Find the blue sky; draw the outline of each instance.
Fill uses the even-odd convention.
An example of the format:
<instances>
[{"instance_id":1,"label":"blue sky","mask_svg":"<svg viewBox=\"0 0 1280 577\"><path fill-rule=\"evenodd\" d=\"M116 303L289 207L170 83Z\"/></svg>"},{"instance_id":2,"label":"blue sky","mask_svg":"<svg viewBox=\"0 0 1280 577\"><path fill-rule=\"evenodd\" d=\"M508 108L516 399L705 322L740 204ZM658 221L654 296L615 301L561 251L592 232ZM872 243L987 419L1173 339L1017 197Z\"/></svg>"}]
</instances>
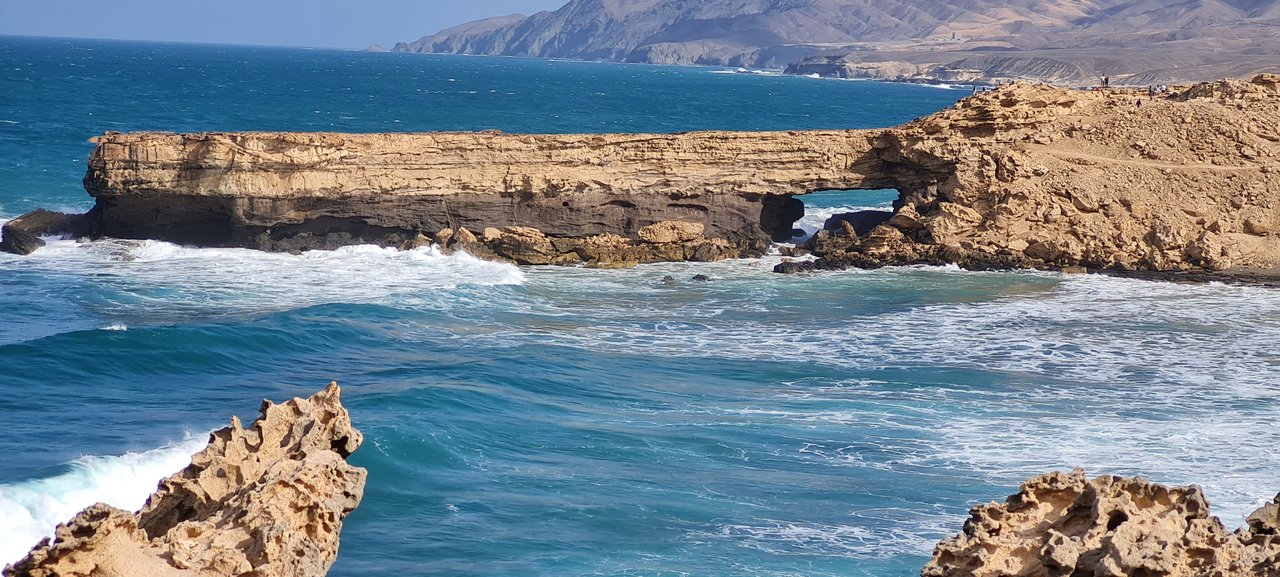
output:
<instances>
[{"instance_id":1,"label":"blue sky","mask_svg":"<svg viewBox=\"0 0 1280 577\"><path fill-rule=\"evenodd\" d=\"M538 11L558 8L568 0L203 0L0 0L0 34L124 39L345 48L362 48L377 42L388 48L396 41L410 41L449 26L484 17L520 13L531 14Z\"/></svg>"}]
</instances>

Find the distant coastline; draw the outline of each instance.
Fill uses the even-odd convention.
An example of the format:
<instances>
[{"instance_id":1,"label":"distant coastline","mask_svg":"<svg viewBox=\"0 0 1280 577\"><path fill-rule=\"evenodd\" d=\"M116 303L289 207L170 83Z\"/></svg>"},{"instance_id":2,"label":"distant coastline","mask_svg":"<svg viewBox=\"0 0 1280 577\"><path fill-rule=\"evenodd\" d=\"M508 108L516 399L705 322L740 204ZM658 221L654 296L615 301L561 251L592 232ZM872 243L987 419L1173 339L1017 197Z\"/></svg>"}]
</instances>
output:
<instances>
[{"instance_id":1,"label":"distant coastline","mask_svg":"<svg viewBox=\"0 0 1280 577\"><path fill-rule=\"evenodd\" d=\"M1184 84L1280 71L1280 6L1235 2L1169 7L1146 0L1029 1L949 0L921 7L896 0L826 0L761 7L755 12L746 4L729 2L714 6L659 1L609 8L584 0L570 0L560 9L527 16L517 14L477 20L393 46L394 52L522 56L597 61L779 69L791 74L904 82L990 85L1023 80L1067 86L1092 86L1106 76L1118 85Z\"/></svg>"}]
</instances>

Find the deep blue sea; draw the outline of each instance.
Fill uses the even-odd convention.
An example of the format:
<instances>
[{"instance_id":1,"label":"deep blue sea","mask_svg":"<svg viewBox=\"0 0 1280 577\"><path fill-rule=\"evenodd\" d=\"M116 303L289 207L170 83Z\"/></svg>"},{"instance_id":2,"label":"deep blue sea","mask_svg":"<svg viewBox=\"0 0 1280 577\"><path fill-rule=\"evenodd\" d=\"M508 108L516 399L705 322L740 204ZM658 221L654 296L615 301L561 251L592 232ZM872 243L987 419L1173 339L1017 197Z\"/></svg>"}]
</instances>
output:
<instances>
[{"instance_id":1,"label":"deep blue sea","mask_svg":"<svg viewBox=\"0 0 1280 577\"><path fill-rule=\"evenodd\" d=\"M1091 473L1139 474L1168 483L1199 483L1228 527L1280 488L1280 290L1214 284L1186 285L1047 273L973 273L951 268L900 268L788 277L769 272L777 257L706 264L661 264L620 271L517 267L424 249L405 253L365 246L296 256L143 242L54 242L29 257L0 256L0 564L16 560L54 525L97 500L133 509L233 414L251 420L260 399L307 395L336 379L366 444L351 460L370 471L364 503L347 521L334 576L904 576L917 574L936 540L959 531L971 504L1005 498L1029 475L1082 465ZM895 124L948 106L968 92L917 86L722 73L716 69L307 50L0 37L0 221L39 207L80 211L92 205L80 183L92 136L107 130L226 130L602 132L876 127ZM807 196L809 229L845 207L887 206L894 192L855 191Z\"/></svg>"}]
</instances>

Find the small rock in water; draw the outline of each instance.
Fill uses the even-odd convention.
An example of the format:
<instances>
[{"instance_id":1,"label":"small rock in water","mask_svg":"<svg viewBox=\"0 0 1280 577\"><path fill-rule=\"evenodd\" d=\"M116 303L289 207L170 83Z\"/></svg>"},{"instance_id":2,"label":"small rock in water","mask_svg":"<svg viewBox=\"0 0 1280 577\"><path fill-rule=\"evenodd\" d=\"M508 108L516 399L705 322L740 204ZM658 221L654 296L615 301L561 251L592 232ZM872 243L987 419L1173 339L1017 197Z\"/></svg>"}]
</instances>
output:
<instances>
[{"instance_id":1,"label":"small rock in water","mask_svg":"<svg viewBox=\"0 0 1280 577\"><path fill-rule=\"evenodd\" d=\"M711 279L707 275L699 274L692 277L692 281L705 282L709 282Z\"/></svg>"},{"instance_id":2,"label":"small rock in water","mask_svg":"<svg viewBox=\"0 0 1280 577\"><path fill-rule=\"evenodd\" d=\"M665 284L673 284L676 282L675 281L674 277L670 275L667 275L662 278L662 283Z\"/></svg>"}]
</instances>

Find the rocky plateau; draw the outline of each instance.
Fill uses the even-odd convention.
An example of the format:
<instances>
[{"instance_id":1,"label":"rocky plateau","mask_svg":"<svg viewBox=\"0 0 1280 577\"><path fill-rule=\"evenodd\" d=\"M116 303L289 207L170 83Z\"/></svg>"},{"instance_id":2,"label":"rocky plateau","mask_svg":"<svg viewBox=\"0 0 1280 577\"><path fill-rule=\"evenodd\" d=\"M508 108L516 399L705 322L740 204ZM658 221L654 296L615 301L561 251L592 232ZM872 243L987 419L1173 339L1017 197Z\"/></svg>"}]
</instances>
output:
<instances>
[{"instance_id":1,"label":"rocky plateau","mask_svg":"<svg viewBox=\"0 0 1280 577\"><path fill-rule=\"evenodd\" d=\"M84 184L97 206L80 217L36 212L6 223L0 248L29 253L50 234L165 240L184 244L296 251L365 243L412 248L432 244L523 264L583 264L610 268L654 261L709 260L765 254L773 242L789 242L807 192L829 189L898 189L893 212L843 217L789 254L812 252L818 259L783 263L780 272L891 265L955 263L970 269L1014 268L1229 272L1269 275L1280 266L1280 75L1259 75L1251 79L1196 84L1153 96L1144 90L1080 90L1016 82L969 96L950 108L898 127L870 130L653 134L523 135L492 132L393 134L275 133L109 133L96 138Z\"/></svg>"},{"instance_id":2,"label":"rocky plateau","mask_svg":"<svg viewBox=\"0 0 1280 577\"><path fill-rule=\"evenodd\" d=\"M307 399L296 398L279 405L264 400L260 417L246 428L234 416L230 425L211 434L209 445L193 457L190 466L162 481L141 510L133 514L101 503L91 506L57 528L55 537L41 541L25 558L4 569L3 577L323 577L337 558L342 521L361 502L367 473L345 461L363 442L340 400L340 390L336 383Z\"/></svg>"}]
</instances>

